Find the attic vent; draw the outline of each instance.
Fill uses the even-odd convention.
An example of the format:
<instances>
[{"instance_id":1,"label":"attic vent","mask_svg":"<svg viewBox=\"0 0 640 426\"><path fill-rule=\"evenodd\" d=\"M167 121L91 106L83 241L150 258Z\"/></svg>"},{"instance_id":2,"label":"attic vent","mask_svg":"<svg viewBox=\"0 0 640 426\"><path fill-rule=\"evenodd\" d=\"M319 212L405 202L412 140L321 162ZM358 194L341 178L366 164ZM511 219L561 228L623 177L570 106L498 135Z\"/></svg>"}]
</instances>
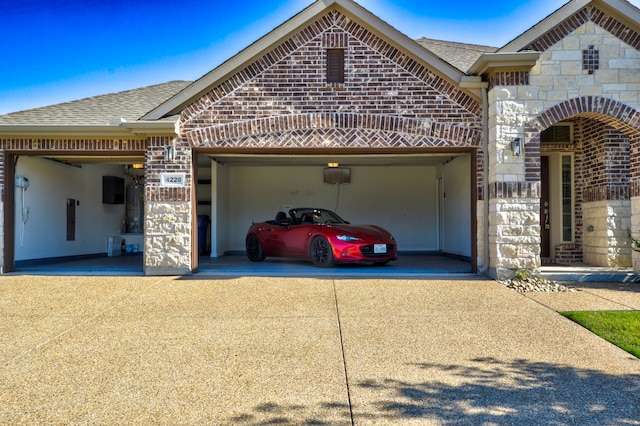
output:
<instances>
[{"instance_id":1,"label":"attic vent","mask_svg":"<svg viewBox=\"0 0 640 426\"><path fill-rule=\"evenodd\" d=\"M569 144L573 143L572 125L567 123L568 124L557 124L552 126L541 132L540 137L541 143L560 143Z\"/></svg>"},{"instance_id":2,"label":"attic vent","mask_svg":"<svg viewBox=\"0 0 640 426\"><path fill-rule=\"evenodd\" d=\"M327 49L327 83L344 83L344 49Z\"/></svg>"},{"instance_id":3,"label":"attic vent","mask_svg":"<svg viewBox=\"0 0 640 426\"><path fill-rule=\"evenodd\" d=\"M599 50L595 49L593 45L589 45L587 49L583 50L582 53L583 70L587 70L589 74L593 74L595 70L599 69Z\"/></svg>"}]
</instances>

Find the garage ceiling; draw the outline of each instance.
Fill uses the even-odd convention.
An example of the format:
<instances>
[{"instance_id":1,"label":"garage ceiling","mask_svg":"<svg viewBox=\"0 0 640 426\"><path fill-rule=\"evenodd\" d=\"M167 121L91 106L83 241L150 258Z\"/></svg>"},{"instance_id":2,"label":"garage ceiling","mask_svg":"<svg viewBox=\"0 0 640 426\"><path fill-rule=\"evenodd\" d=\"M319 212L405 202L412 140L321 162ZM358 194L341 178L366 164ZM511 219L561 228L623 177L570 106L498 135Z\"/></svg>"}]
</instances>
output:
<instances>
[{"instance_id":1,"label":"garage ceiling","mask_svg":"<svg viewBox=\"0 0 640 426\"><path fill-rule=\"evenodd\" d=\"M341 167L356 166L436 166L447 162L462 154L456 153L431 153L429 154L390 154L340 155L306 155L286 154L276 155L254 154L201 154L198 158L198 166L207 168L210 164L209 159L225 165L242 166L277 166L281 167L288 166L325 166L329 163L339 163ZM92 164L109 164L130 165L136 163L144 163L144 156L84 156L62 155L47 155L46 158L53 159L73 165Z\"/></svg>"}]
</instances>

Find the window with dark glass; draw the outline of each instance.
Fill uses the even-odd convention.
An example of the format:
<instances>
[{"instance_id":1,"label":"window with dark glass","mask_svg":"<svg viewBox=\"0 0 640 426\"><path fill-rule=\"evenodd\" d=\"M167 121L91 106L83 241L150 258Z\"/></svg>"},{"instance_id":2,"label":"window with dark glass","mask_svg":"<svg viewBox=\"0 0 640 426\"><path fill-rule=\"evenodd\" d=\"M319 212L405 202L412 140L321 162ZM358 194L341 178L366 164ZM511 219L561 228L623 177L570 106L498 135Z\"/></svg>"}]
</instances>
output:
<instances>
[{"instance_id":1,"label":"window with dark glass","mask_svg":"<svg viewBox=\"0 0 640 426\"><path fill-rule=\"evenodd\" d=\"M327 83L344 83L344 49L327 49Z\"/></svg>"},{"instance_id":2,"label":"window with dark glass","mask_svg":"<svg viewBox=\"0 0 640 426\"><path fill-rule=\"evenodd\" d=\"M571 125L567 124L557 124L559 125L554 125L542 131L540 134L541 143L573 143L572 130Z\"/></svg>"},{"instance_id":3,"label":"window with dark glass","mask_svg":"<svg viewBox=\"0 0 640 426\"><path fill-rule=\"evenodd\" d=\"M587 47L589 48L582 51L583 70L587 70L588 74L594 74L594 71L599 69L599 50L595 49L593 45Z\"/></svg>"}]
</instances>

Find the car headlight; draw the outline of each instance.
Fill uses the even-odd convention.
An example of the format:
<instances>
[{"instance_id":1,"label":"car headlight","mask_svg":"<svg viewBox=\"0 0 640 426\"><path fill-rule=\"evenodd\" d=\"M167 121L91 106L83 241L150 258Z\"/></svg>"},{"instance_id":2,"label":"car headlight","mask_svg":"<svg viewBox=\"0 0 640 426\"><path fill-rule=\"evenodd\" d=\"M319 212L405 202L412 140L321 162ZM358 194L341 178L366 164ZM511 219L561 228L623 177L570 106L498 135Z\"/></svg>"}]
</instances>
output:
<instances>
[{"instance_id":1,"label":"car headlight","mask_svg":"<svg viewBox=\"0 0 640 426\"><path fill-rule=\"evenodd\" d=\"M338 240L343 241L358 241L361 239L359 238L348 235L338 235L337 238Z\"/></svg>"}]
</instances>

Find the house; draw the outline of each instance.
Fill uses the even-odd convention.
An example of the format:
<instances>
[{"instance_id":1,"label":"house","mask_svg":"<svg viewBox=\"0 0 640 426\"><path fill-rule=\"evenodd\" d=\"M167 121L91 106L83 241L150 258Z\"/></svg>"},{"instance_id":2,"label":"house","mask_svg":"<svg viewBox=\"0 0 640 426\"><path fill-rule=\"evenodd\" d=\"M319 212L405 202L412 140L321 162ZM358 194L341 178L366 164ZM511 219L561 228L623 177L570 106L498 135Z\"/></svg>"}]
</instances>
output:
<instances>
[{"instance_id":1,"label":"house","mask_svg":"<svg viewBox=\"0 0 640 426\"><path fill-rule=\"evenodd\" d=\"M198 268L198 215L209 215L212 220L207 239L213 257L243 250L247 225L285 208L303 205L338 205L346 217L363 216L395 233L401 251L445 253L469 259L472 271L503 279L520 268L538 272L543 262L584 263L596 266L640 266L629 236L640 235L640 10L623 0L572 0L501 48L407 37L351 0L319 0L194 83L179 81L0 116L0 154L2 193L2 265L5 272L14 270L17 260L105 253L110 236L120 236L143 250L146 275L189 274ZM329 161L352 170L350 185L325 185L321 176Z\"/></svg>"}]
</instances>

